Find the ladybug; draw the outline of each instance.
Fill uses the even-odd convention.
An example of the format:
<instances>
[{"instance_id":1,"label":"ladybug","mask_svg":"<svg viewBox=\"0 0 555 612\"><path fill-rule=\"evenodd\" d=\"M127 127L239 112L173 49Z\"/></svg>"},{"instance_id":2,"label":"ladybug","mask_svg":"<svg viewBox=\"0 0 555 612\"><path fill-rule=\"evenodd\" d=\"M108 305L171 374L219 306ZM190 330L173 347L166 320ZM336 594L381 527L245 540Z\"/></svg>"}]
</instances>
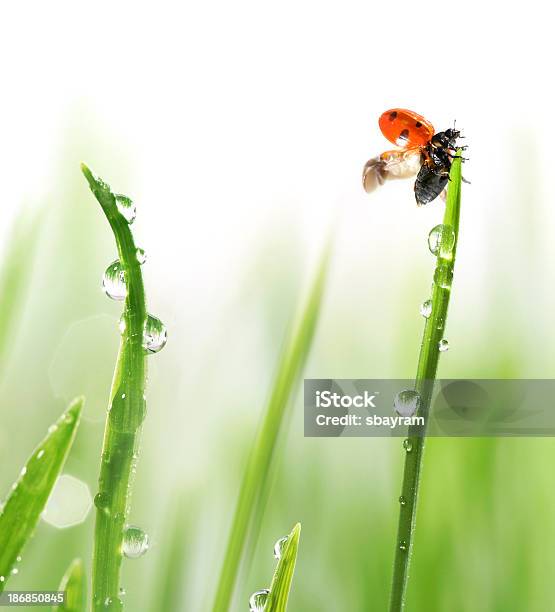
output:
<instances>
[{"instance_id":1,"label":"ladybug","mask_svg":"<svg viewBox=\"0 0 555 612\"><path fill-rule=\"evenodd\" d=\"M379 126L384 136L391 142L401 148L384 152L380 155L369 160L363 168L363 185L366 191L370 192L387 180L417 176L414 187L416 201L418 205L424 205L432 201L442 193L448 183L452 160L456 158L457 140L462 137L459 131L454 128L436 133L432 124L416 112L404 109L392 109L383 113L379 119Z\"/></svg>"}]
</instances>

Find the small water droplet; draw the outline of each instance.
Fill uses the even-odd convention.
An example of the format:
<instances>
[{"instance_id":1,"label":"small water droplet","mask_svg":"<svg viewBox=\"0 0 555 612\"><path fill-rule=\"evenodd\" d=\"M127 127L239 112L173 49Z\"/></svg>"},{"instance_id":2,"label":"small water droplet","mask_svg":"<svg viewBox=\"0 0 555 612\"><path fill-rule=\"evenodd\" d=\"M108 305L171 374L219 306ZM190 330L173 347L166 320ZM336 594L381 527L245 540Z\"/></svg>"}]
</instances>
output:
<instances>
[{"instance_id":1,"label":"small water droplet","mask_svg":"<svg viewBox=\"0 0 555 612\"><path fill-rule=\"evenodd\" d=\"M18 568L14 568L11 570L11 574L13 575L17 575L19 572Z\"/></svg>"},{"instance_id":2,"label":"small water droplet","mask_svg":"<svg viewBox=\"0 0 555 612\"><path fill-rule=\"evenodd\" d=\"M95 496L93 501L96 507L100 510L109 515L109 495L103 492L98 492Z\"/></svg>"},{"instance_id":3,"label":"small water droplet","mask_svg":"<svg viewBox=\"0 0 555 612\"><path fill-rule=\"evenodd\" d=\"M453 272L450 266L446 264L441 264L436 267L434 274L434 283L439 287L448 289L451 287L453 276Z\"/></svg>"},{"instance_id":4,"label":"small water droplet","mask_svg":"<svg viewBox=\"0 0 555 612\"><path fill-rule=\"evenodd\" d=\"M104 274L102 283L103 289L107 296L114 300L119 301L125 300L127 293L127 291L124 268L119 260L114 260L107 268Z\"/></svg>"},{"instance_id":5,"label":"small water droplet","mask_svg":"<svg viewBox=\"0 0 555 612\"><path fill-rule=\"evenodd\" d=\"M163 323L157 318L149 314L146 321L143 338L143 347L147 353L157 353L166 345L167 339L167 330Z\"/></svg>"},{"instance_id":6,"label":"small water droplet","mask_svg":"<svg viewBox=\"0 0 555 612\"><path fill-rule=\"evenodd\" d=\"M406 551L407 549L407 544L405 540L401 540L399 544L399 549L403 551Z\"/></svg>"},{"instance_id":7,"label":"small water droplet","mask_svg":"<svg viewBox=\"0 0 555 612\"><path fill-rule=\"evenodd\" d=\"M27 467L25 465L21 470L20 475L21 477L25 476L25 475L27 471Z\"/></svg>"},{"instance_id":8,"label":"small water droplet","mask_svg":"<svg viewBox=\"0 0 555 612\"><path fill-rule=\"evenodd\" d=\"M439 224L432 229L429 234L428 241L429 248L431 253L436 256L440 256L445 259L451 259L453 250L455 245L455 233L452 227L448 225Z\"/></svg>"},{"instance_id":9,"label":"small water droplet","mask_svg":"<svg viewBox=\"0 0 555 612\"><path fill-rule=\"evenodd\" d=\"M104 602L104 608L112 612L117 611L123 610L123 602L119 598L115 597L108 597Z\"/></svg>"},{"instance_id":10,"label":"small water droplet","mask_svg":"<svg viewBox=\"0 0 555 612\"><path fill-rule=\"evenodd\" d=\"M119 591L119 595L120 597L124 597L126 594L126 589L124 587L120 587Z\"/></svg>"},{"instance_id":11,"label":"small water droplet","mask_svg":"<svg viewBox=\"0 0 555 612\"><path fill-rule=\"evenodd\" d=\"M401 495L399 498L399 502L402 507L406 506L406 501L405 497Z\"/></svg>"},{"instance_id":12,"label":"small water droplet","mask_svg":"<svg viewBox=\"0 0 555 612\"><path fill-rule=\"evenodd\" d=\"M267 602L269 593L270 593L269 589L262 589L252 594L249 600L249 608L250 612L263 612Z\"/></svg>"},{"instance_id":13,"label":"small water droplet","mask_svg":"<svg viewBox=\"0 0 555 612\"><path fill-rule=\"evenodd\" d=\"M439 341L438 346L440 352L444 352L448 350L449 348L449 342L445 339L443 339Z\"/></svg>"},{"instance_id":14,"label":"small water droplet","mask_svg":"<svg viewBox=\"0 0 555 612\"><path fill-rule=\"evenodd\" d=\"M286 544L288 540L288 536L286 536L277 540L277 541L274 546L274 550L273 552L274 556L277 560L281 559L282 554Z\"/></svg>"},{"instance_id":15,"label":"small water droplet","mask_svg":"<svg viewBox=\"0 0 555 612\"><path fill-rule=\"evenodd\" d=\"M120 194L116 194L115 197L118 210L126 220L131 225L135 219L136 215L136 206L132 200L126 196Z\"/></svg>"},{"instance_id":16,"label":"small water droplet","mask_svg":"<svg viewBox=\"0 0 555 612\"><path fill-rule=\"evenodd\" d=\"M55 424L48 426L48 433L53 433L57 430L58 426Z\"/></svg>"},{"instance_id":17,"label":"small water droplet","mask_svg":"<svg viewBox=\"0 0 555 612\"><path fill-rule=\"evenodd\" d=\"M19 562L17 563L21 562L22 558L21 556L17 556L16 558L16 562Z\"/></svg>"},{"instance_id":18,"label":"small water droplet","mask_svg":"<svg viewBox=\"0 0 555 612\"><path fill-rule=\"evenodd\" d=\"M145 251L141 248L137 248L136 251L136 258L139 264L141 265L145 263L147 258Z\"/></svg>"},{"instance_id":19,"label":"small water droplet","mask_svg":"<svg viewBox=\"0 0 555 612\"><path fill-rule=\"evenodd\" d=\"M122 546L122 550L124 555L129 558L138 558L145 554L149 547L149 539L147 534L141 529L135 526L127 526L124 532L124 536Z\"/></svg>"},{"instance_id":20,"label":"small water droplet","mask_svg":"<svg viewBox=\"0 0 555 612\"><path fill-rule=\"evenodd\" d=\"M432 300L428 299L421 304L420 309L420 313L423 317L428 318L429 318L432 312Z\"/></svg>"},{"instance_id":21,"label":"small water droplet","mask_svg":"<svg viewBox=\"0 0 555 612\"><path fill-rule=\"evenodd\" d=\"M0 575L0 582L4 582L5 581L5 577L2 575Z\"/></svg>"},{"instance_id":22,"label":"small water droplet","mask_svg":"<svg viewBox=\"0 0 555 612\"><path fill-rule=\"evenodd\" d=\"M400 416L409 417L415 414L420 405L421 399L419 393L414 390L404 390L397 394L394 399L394 409Z\"/></svg>"},{"instance_id":23,"label":"small water droplet","mask_svg":"<svg viewBox=\"0 0 555 612\"><path fill-rule=\"evenodd\" d=\"M408 438L403 441L403 446L406 452L408 453L412 452L413 446L412 441Z\"/></svg>"},{"instance_id":24,"label":"small water droplet","mask_svg":"<svg viewBox=\"0 0 555 612\"><path fill-rule=\"evenodd\" d=\"M122 399L125 399L126 398L126 394L124 393L122 393L121 396Z\"/></svg>"}]
</instances>

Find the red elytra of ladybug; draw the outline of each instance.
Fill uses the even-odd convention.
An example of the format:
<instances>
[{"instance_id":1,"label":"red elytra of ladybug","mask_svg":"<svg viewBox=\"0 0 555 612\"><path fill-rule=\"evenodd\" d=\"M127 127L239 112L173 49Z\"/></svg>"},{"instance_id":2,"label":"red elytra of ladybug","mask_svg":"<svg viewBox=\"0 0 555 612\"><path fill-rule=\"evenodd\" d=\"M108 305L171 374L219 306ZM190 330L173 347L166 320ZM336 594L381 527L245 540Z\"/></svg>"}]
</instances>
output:
<instances>
[{"instance_id":1,"label":"red elytra of ladybug","mask_svg":"<svg viewBox=\"0 0 555 612\"><path fill-rule=\"evenodd\" d=\"M412 111L404 109L392 109L383 113L379 119L379 126L383 134L391 143L404 148L408 148L424 146L430 141L433 136L435 131L433 125L421 115Z\"/></svg>"}]
</instances>

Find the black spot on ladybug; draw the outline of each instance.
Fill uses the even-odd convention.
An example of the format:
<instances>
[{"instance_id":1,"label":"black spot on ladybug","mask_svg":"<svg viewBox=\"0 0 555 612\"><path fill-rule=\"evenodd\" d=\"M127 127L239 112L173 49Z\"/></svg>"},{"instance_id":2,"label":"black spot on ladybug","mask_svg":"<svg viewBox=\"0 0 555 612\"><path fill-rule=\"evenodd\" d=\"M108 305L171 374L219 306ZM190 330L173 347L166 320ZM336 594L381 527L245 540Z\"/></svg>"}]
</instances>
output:
<instances>
[{"instance_id":1,"label":"black spot on ladybug","mask_svg":"<svg viewBox=\"0 0 555 612\"><path fill-rule=\"evenodd\" d=\"M416 128L418 128L422 127L422 123L419 121L417 121L415 125Z\"/></svg>"},{"instance_id":2,"label":"black spot on ladybug","mask_svg":"<svg viewBox=\"0 0 555 612\"><path fill-rule=\"evenodd\" d=\"M395 111L394 111L390 113L389 116L390 121L394 121L397 117L398 113Z\"/></svg>"},{"instance_id":3,"label":"black spot on ladybug","mask_svg":"<svg viewBox=\"0 0 555 612\"><path fill-rule=\"evenodd\" d=\"M404 140L408 140L409 134L409 130L407 129L403 129L399 135L399 139Z\"/></svg>"}]
</instances>

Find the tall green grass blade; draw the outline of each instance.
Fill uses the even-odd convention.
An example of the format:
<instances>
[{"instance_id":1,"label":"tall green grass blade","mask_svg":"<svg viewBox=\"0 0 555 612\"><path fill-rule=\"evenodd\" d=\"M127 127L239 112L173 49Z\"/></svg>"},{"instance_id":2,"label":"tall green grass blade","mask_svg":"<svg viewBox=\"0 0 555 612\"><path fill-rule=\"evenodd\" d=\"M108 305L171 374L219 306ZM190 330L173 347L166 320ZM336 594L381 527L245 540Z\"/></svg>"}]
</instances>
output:
<instances>
[{"instance_id":1,"label":"tall green grass blade","mask_svg":"<svg viewBox=\"0 0 555 612\"><path fill-rule=\"evenodd\" d=\"M280 359L276 376L261 426L257 434L244 474L216 594L213 606L213 612L225 612L229 609L246 542L256 514L256 508L264 508L264 500L260 499L261 495L267 495L268 489L266 485L271 469L275 449L286 414L286 410L302 374L312 342L320 310L330 255L329 245L322 256L306 302L296 323L293 327Z\"/></svg>"},{"instance_id":2,"label":"tall green grass blade","mask_svg":"<svg viewBox=\"0 0 555 612\"><path fill-rule=\"evenodd\" d=\"M270 592L268 598L265 608L265 612L286 612L289 595L296 562L301 529L301 525L297 524L293 529L287 541L282 550L281 557L276 568L270 588Z\"/></svg>"},{"instance_id":3,"label":"tall green grass blade","mask_svg":"<svg viewBox=\"0 0 555 612\"><path fill-rule=\"evenodd\" d=\"M0 513L0 592L2 592L17 562L17 559L26 543L31 536L64 464L73 442L79 421L84 398L77 398L61 416L55 424L50 427L47 435L33 452L12 488Z\"/></svg>"},{"instance_id":4,"label":"tall green grass blade","mask_svg":"<svg viewBox=\"0 0 555 612\"><path fill-rule=\"evenodd\" d=\"M94 195L100 204L114 234L127 288L123 316L123 329L118 357L111 389L109 413L106 422L99 480L99 491L95 497L96 517L92 578L93 610L122 609L124 604L119 598L124 526L130 503L131 476L137 457L142 423L145 415L146 360L143 339L147 314L143 279L134 239L128 222L119 211L115 195L108 184L94 175L86 165L82 164L82 170Z\"/></svg>"},{"instance_id":5,"label":"tall green grass blade","mask_svg":"<svg viewBox=\"0 0 555 612\"><path fill-rule=\"evenodd\" d=\"M54 606L52 610L60 612L86 612L86 591L85 570L81 559L75 559L70 565L63 577L59 587L59 591L65 591L66 595L65 599L65 603L59 606Z\"/></svg>"},{"instance_id":6,"label":"tall green grass blade","mask_svg":"<svg viewBox=\"0 0 555 612\"><path fill-rule=\"evenodd\" d=\"M424 435L416 435L416 431L422 429L417 426L409 429L407 441L404 448L411 451L406 452L401 496L404 501L400 508L390 605L390 612L397 612L404 609L410 561L412 553L418 495L425 440ZM432 311L425 325L418 363L415 387L421 398L419 414L427 420L428 413L439 360L439 348L444 332L451 290L451 281L446 288L443 283L434 282L432 290ZM439 252L433 277L452 278L458 241L461 192L461 158L453 160L451 171L443 223L451 227L455 237L454 246L446 256Z\"/></svg>"},{"instance_id":7,"label":"tall green grass blade","mask_svg":"<svg viewBox=\"0 0 555 612\"><path fill-rule=\"evenodd\" d=\"M16 221L10 233L10 237L3 258L2 270L0 272L0 371L5 371L5 357L9 342L14 342L14 331L31 272L37 237L39 232L41 216L25 211Z\"/></svg>"}]
</instances>

